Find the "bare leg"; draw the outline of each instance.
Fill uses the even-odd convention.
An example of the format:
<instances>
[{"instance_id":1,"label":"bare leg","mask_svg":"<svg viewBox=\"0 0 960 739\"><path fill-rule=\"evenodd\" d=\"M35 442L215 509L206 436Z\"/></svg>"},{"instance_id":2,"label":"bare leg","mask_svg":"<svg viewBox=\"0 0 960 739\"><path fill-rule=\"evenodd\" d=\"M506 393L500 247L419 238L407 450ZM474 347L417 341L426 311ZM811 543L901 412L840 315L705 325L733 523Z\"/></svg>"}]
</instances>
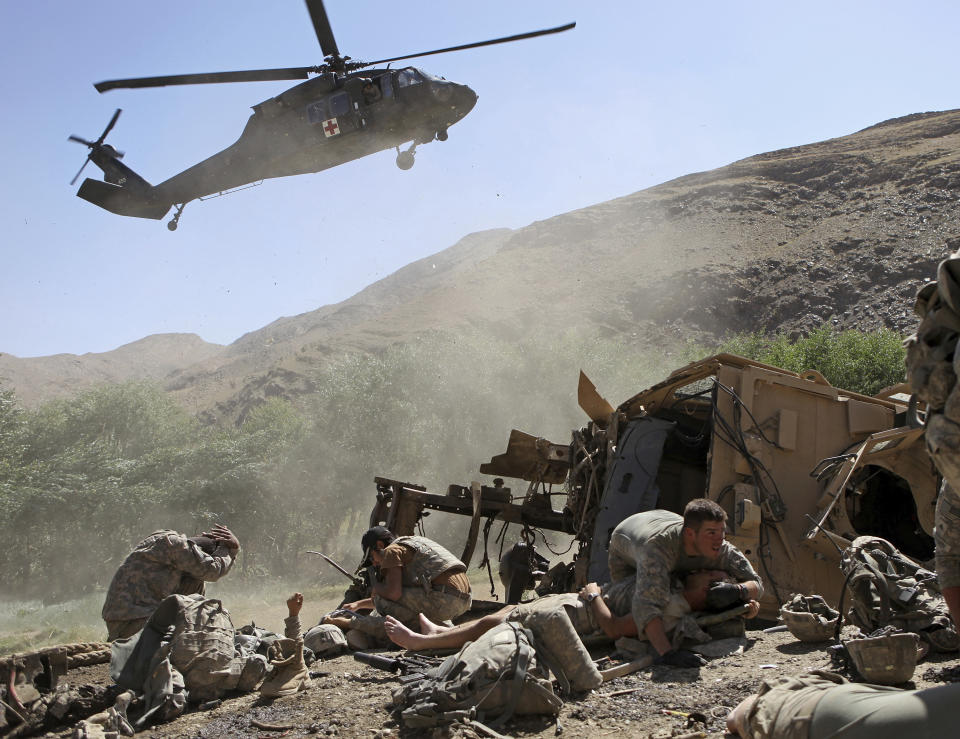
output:
<instances>
[{"instance_id":1,"label":"bare leg","mask_svg":"<svg viewBox=\"0 0 960 739\"><path fill-rule=\"evenodd\" d=\"M389 639L394 643L406 649L415 650L429 648L423 644L424 640L429 640L428 636L414 632L392 616L386 616L384 623L384 628Z\"/></svg>"},{"instance_id":2,"label":"bare leg","mask_svg":"<svg viewBox=\"0 0 960 739\"><path fill-rule=\"evenodd\" d=\"M451 628L443 625L437 624L431 621L421 612L419 616L421 634L430 635L444 632Z\"/></svg>"},{"instance_id":3,"label":"bare leg","mask_svg":"<svg viewBox=\"0 0 960 739\"><path fill-rule=\"evenodd\" d=\"M495 626L505 621L508 614L513 610L514 606L509 606L493 614L487 615L476 621L468 622L432 633L424 634L418 634L404 626L394 619L388 616L385 622L385 628L390 639L404 648L420 650L427 649L458 648L469 641L473 641Z\"/></svg>"}]
</instances>

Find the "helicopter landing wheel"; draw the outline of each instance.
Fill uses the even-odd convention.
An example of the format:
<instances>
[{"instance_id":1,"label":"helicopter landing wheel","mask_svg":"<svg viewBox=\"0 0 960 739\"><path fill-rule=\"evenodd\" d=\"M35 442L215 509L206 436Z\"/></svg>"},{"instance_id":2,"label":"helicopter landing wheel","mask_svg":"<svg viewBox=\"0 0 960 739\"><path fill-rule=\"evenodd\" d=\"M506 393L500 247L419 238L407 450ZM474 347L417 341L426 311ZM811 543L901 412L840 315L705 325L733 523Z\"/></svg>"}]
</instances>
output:
<instances>
[{"instance_id":1,"label":"helicopter landing wheel","mask_svg":"<svg viewBox=\"0 0 960 739\"><path fill-rule=\"evenodd\" d=\"M448 140L448 134L446 129L440 129L436 134L436 139L442 142Z\"/></svg>"},{"instance_id":2,"label":"helicopter landing wheel","mask_svg":"<svg viewBox=\"0 0 960 739\"><path fill-rule=\"evenodd\" d=\"M167 224L168 230L172 232L177 230L179 220L185 207L186 203L176 206L176 212L174 216Z\"/></svg>"},{"instance_id":3,"label":"helicopter landing wheel","mask_svg":"<svg viewBox=\"0 0 960 739\"><path fill-rule=\"evenodd\" d=\"M399 152L396 159L397 166L402 170L409 170L414 166L415 158L412 151Z\"/></svg>"}]
</instances>

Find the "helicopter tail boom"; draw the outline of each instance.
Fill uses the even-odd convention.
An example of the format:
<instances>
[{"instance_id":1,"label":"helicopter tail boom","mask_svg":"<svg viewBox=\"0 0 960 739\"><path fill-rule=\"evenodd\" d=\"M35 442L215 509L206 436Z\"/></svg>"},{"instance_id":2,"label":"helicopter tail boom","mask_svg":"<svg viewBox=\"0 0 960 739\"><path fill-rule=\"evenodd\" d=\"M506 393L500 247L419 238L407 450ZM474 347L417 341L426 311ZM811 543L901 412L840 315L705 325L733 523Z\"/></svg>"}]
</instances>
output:
<instances>
[{"instance_id":1,"label":"helicopter tail boom","mask_svg":"<svg viewBox=\"0 0 960 739\"><path fill-rule=\"evenodd\" d=\"M77 193L78 196L114 214L159 220L163 218L173 204L158 202L149 198L149 193L141 190L136 192L121 186L98 180L86 178Z\"/></svg>"}]
</instances>

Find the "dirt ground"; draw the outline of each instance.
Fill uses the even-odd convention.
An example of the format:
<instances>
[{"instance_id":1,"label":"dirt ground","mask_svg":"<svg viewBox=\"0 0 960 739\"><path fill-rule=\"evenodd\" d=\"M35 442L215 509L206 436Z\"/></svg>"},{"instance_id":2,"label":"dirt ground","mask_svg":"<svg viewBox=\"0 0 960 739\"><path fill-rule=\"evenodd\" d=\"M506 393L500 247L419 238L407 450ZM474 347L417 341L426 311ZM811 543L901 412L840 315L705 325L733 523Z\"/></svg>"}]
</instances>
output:
<instances>
[{"instance_id":1,"label":"dirt ground","mask_svg":"<svg viewBox=\"0 0 960 739\"><path fill-rule=\"evenodd\" d=\"M703 731L699 736L723 736L727 710L752 692L764 678L801 673L810 669L830 669L824 644L799 643L789 632L764 633L758 629L747 631L749 645L742 655L714 659L701 669L684 669L658 666L609 682L593 693L567 700L557 720L550 718L515 718L500 733L518 737L603 736L669 737ZM421 736L423 731L402 730L389 712L390 694L397 683L393 676L358 663L349 654L311 666L315 676L309 689L294 696L268 701L260 700L256 693L227 698L216 709L189 712L172 722L147 729L137 736L146 738L195 739L230 736L258 738L324 736L356 737ZM957 655L931 655L918 665L912 682L903 687L926 688L944 681L959 679ZM66 680L72 685L108 685L107 664L70 671ZM663 710L706 715L708 723L689 726L682 715L663 714ZM68 738L72 733L65 729L45 736ZM255 727L253 721L284 728L266 730ZM453 734L475 736L471 729L459 728Z\"/></svg>"}]
</instances>

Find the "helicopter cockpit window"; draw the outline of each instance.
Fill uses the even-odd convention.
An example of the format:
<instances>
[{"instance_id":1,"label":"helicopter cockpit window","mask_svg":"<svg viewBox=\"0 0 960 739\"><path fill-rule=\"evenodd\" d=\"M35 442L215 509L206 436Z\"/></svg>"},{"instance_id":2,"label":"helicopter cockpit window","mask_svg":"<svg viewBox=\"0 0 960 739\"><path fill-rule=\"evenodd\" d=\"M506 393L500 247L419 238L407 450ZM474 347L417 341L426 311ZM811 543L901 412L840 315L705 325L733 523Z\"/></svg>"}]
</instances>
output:
<instances>
[{"instance_id":1,"label":"helicopter cockpit window","mask_svg":"<svg viewBox=\"0 0 960 739\"><path fill-rule=\"evenodd\" d=\"M329 111L332 117L343 115L349 112L351 103L349 93L342 92L331 96L328 100Z\"/></svg>"},{"instance_id":2,"label":"helicopter cockpit window","mask_svg":"<svg viewBox=\"0 0 960 739\"><path fill-rule=\"evenodd\" d=\"M423 82L423 78L418 71L412 68L400 70L397 76L398 84L401 88L420 84Z\"/></svg>"}]
</instances>

